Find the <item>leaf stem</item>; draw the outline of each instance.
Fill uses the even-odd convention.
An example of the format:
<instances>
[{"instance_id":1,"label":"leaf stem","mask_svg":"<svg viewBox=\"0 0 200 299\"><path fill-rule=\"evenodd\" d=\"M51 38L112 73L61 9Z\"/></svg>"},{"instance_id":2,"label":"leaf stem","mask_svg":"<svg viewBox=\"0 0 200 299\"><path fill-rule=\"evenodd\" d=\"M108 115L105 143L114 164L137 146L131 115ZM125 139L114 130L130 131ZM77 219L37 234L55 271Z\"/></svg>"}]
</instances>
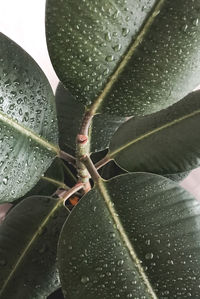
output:
<instances>
[{"instance_id":1,"label":"leaf stem","mask_svg":"<svg viewBox=\"0 0 200 299\"><path fill-rule=\"evenodd\" d=\"M68 162L73 165L76 165L76 158L69 154L61 150L59 150L59 152L58 156L62 159Z\"/></svg>"},{"instance_id":2,"label":"leaf stem","mask_svg":"<svg viewBox=\"0 0 200 299\"><path fill-rule=\"evenodd\" d=\"M101 178L95 166L92 161L88 155L84 155L86 156L83 156L80 160L83 162L87 169L90 175L94 182L96 182Z\"/></svg>"},{"instance_id":3,"label":"leaf stem","mask_svg":"<svg viewBox=\"0 0 200 299\"><path fill-rule=\"evenodd\" d=\"M109 156L110 155L106 155L106 156L95 164L95 166L97 170L104 166L105 165L112 160Z\"/></svg>"},{"instance_id":4,"label":"leaf stem","mask_svg":"<svg viewBox=\"0 0 200 299\"><path fill-rule=\"evenodd\" d=\"M87 110L83 118L81 127L79 133L81 135L86 135L88 137L89 128L93 117L94 117L94 114L90 112L92 111L88 110L88 112Z\"/></svg>"},{"instance_id":5,"label":"leaf stem","mask_svg":"<svg viewBox=\"0 0 200 299\"><path fill-rule=\"evenodd\" d=\"M82 121L82 124L76 139L76 163L79 180L84 184L84 193L86 193L91 189L90 180L89 182L90 176L88 170L85 165L81 160L84 156L89 156L90 145L89 138L89 129L92 119L94 115L89 109L88 111L86 111Z\"/></svg>"},{"instance_id":6,"label":"leaf stem","mask_svg":"<svg viewBox=\"0 0 200 299\"><path fill-rule=\"evenodd\" d=\"M65 204L65 201L75 193L80 190L84 188L84 184L81 182L79 182L69 190L60 192L58 195L60 199L61 198L63 200L63 204Z\"/></svg>"},{"instance_id":7,"label":"leaf stem","mask_svg":"<svg viewBox=\"0 0 200 299\"><path fill-rule=\"evenodd\" d=\"M65 184L64 183L48 177L42 176L41 179L50 182L48 183L52 183L54 185L59 186L57 187L67 190L71 188L69 187Z\"/></svg>"}]
</instances>

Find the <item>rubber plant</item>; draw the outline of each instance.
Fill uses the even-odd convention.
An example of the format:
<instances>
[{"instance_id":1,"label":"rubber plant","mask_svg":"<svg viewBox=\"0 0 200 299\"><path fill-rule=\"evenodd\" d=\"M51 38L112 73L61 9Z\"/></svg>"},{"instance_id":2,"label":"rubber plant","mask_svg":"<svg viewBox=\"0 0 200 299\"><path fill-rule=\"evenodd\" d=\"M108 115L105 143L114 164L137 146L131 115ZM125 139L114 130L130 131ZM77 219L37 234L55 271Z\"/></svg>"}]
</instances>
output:
<instances>
[{"instance_id":1,"label":"rubber plant","mask_svg":"<svg viewBox=\"0 0 200 299\"><path fill-rule=\"evenodd\" d=\"M65 299L163 298L200 298L200 203L177 183L200 164L200 91L193 91L200 82L200 2L195 0L80 0L46 0L46 32L48 49L53 66L60 80L55 97L45 76L34 60L21 48L2 33L0 35L0 199L1 203L13 203L0 227L0 299L46 298L61 287Z\"/></svg>"}]
</instances>

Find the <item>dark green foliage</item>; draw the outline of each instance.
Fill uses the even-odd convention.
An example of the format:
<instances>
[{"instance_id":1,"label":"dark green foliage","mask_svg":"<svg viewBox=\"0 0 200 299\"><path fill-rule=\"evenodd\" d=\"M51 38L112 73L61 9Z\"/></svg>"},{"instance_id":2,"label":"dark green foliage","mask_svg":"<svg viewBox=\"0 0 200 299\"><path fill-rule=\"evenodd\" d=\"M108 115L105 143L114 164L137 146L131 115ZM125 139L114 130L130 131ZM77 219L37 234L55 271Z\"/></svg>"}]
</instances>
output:
<instances>
[{"instance_id":1,"label":"dark green foliage","mask_svg":"<svg viewBox=\"0 0 200 299\"><path fill-rule=\"evenodd\" d=\"M46 26L47 44L51 60L60 81L54 96L46 77L32 58L20 47L1 33L0 40L0 203L13 202L13 207L0 225L0 299L93 299L160 298L164 299L187 298L199 298L200 290L200 233L200 204L178 184L191 170L200 165L200 91L192 92L200 82L200 2L195 0L81 0L46 0Z\"/></svg>"}]
</instances>

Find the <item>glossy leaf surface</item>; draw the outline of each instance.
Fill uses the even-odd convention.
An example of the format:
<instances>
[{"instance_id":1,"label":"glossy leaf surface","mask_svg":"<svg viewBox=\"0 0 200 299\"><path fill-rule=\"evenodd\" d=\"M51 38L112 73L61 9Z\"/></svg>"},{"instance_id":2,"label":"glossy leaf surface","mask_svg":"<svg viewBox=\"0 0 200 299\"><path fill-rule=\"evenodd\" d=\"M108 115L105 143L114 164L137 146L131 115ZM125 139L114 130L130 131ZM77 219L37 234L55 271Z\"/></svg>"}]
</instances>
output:
<instances>
[{"instance_id":1,"label":"glossy leaf surface","mask_svg":"<svg viewBox=\"0 0 200 299\"><path fill-rule=\"evenodd\" d=\"M133 173L119 176L109 181L101 182L80 201L73 211L63 227L59 241L58 252L60 278L64 294L72 299L90 299L97 298L101 299L120 298L198 298L199 292L200 266L200 236L199 232L200 226L200 204L190 194L173 182L163 177L157 175L144 173ZM76 226L76 231L72 230Z\"/></svg>"},{"instance_id":2,"label":"glossy leaf surface","mask_svg":"<svg viewBox=\"0 0 200 299\"><path fill-rule=\"evenodd\" d=\"M48 197L29 197L11 210L0 227L0 266L1 270L0 281L0 298L3 299L11 298L22 299L44 298L59 287L59 281L56 264L56 251L59 232L69 212L58 200Z\"/></svg>"},{"instance_id":3,"label":"glossy leaf surface","mask_svg":"<svg viewBox=\"0 0 200 299\"><path fill-rule=\"evenodd\" d=\"M131 119L120 127L113 137L110 146L110 151L108 155L116 161L120 166L129 171L143 171L156 173L164 175L167 174L174 174L188 171L197 167L200 163L200 136L199 132L200 114L200 92L197 91L190 94L182 100L170 107L154 114L139 118L133 118Z\"/></svg>"},{"instance_id":4,"label":"glossy leaf surface","mask_svg":"<svg viewBox=\"0 0 200 299\"><path fill-rule=\"evenodd\" d=\"M56 91L56 103L58 120L59 134L59 142L60 148L71 154L74 154L76 146L76 138L79 131L85 110L84 105L76 102L74 98L66 88L60 83ZM111 138L116 130L126 119L125 117L113 116L99 114L95 115L90 126L89 136L90 142L90 151L93 152L100 151L108 147Z\"/></svg>"},{"instance_id":5,"label":"glossy leaf surface","mask_svg":"<svg viewBox=\"0 0 200 299\"><path fill-rule=\"evenodd\" d=\"M25 51L12 41L0 33L0 116L0 201L11 201L22 196L33 187L52 162L56 155L58 150L57 145L57 129L56 112L52 90L46 78L41 70L35 62Z\"/></svg>"},{"instance_id":6,"label":"glossy leaf surface","mask_svg":"<svg viewBox=\"0 0 200 299\"><path fill-rule=\"evenodd\" d=\"M58 188L62 188L66 187L64 183L63 163L59 158L56 158L53 162L52 164L41 178L39 182L25 195L27 197L35 195L39 195L48 196L52 195Z\"/></svg>"},{"instance_id":7,"label":"glossy leaf surface","mask_svg":"<svg viewBox=\"0 0 200 299\"><path fill-rule=\"evenodd\" d=\"M122 169L112 160L103 167L100 170L100 174L103 179L107 180L118 175L126 173L126 171Z\"/></svg>"},{"instance_id":8,"label":"glossy leaf surface","mask_svg":"<svg viewBox=\"0 0 200 299\"><path fill-rule=\"evenodd\" d=\"M78 101L88 106L94 104L93 108L98 112L105 112L122 116L129 115L143 115L158 111L176 102L194 89L199 84L200 68L200 35L199 16L200 2L188 0L177 1L163 0L136 0L94 1L88 0L84 1L74 0L59 1L48 0L46 8L46 29L48 48L52 62L59 78L72 93Z\"/></svg>"}]
</instances>

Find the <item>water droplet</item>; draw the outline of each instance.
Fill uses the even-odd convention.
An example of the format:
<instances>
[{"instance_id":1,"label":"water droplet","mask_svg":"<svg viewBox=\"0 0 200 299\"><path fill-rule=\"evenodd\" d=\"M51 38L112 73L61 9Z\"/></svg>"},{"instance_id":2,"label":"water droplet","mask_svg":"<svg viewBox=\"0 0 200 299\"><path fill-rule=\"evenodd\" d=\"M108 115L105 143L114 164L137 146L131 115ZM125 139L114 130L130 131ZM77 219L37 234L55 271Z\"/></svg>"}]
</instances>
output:
<instances>
[{"instance_id":1,"label":"water droplet","mask_svg":"<svg viewBox=\"0 0 200 299\"><path fill-rule=\"evenodd\" d=\"M107 32L105 35L105 40L107 41L111 41L111 36L110 32Z\"/></svg>"},{"instance_id":2,"label":"water droplet","mask_svg":"<svg viewBox=\"0 0 200 299\"><path fill-rule=\"evenodd\" d=\"M115 238L115 236L116 236L114 232L111 232L110 235L111 238Z\"/></svg>"},{"instance_id":3,"label":"water droplet","mask_svg":"<svg viewBox=\"0 0 200 299\"><path fill-rule=\"evenodd\" d=\"M85 276L82 276L81 279L81 283L86 284L88 281L89 283L89 277Z\"/></svg>"},{"instance_id":4,"label":"water droplet","mask_svg":"<svg viewBox=\"0 0 200 299\"><path fill-rule=\"evenodd\" d=\"M173 260L168 260L167 263L173 265L174 264Z\"/></svg>"},{"instance_id":5,"label":"water droplet","mask_svg":"<svg viewBox=\"0 0 200 299\"><path fill-rule=\"evenodd\" d=\"M108 68L103 71L103 75L107 75L109 73L109 69Z\"/></svg>"},{"instance_id":6,"label":"water droplet","mask_svg":"<svg viewBox=\"0 0 200 299\"><path fill-rule=\"evenodd\" d=\"M8 177L4 177L3 180L3 184L6 185L7 185L8 181Z\"/></svg>"},{"instance_id":7,"label":"water droplet","mask_svg":"<svg viewBox=\"0 0 200 299\"><path fill-rule=\"evenodd\" d=\"M118 10L114 13L113 18L115 19L119 17L120 11Z\"/></svg>"},{"instance_id":8,"label":"water droplet","mask_svg":"<svg viewBox=\"0 0 200 299\"><path fill-rule=\"evenodd\" d=\"M146 245L148 245L148 247L151 243L151 239L150 241L149 239L145 241Z\"/></svg>"},{"instance_id":9,"label":"water droplet","mask_svg":"<svg viewBox=\"0 0 200 299\"><path fill-rule=\"evenodd\" d=\"M104 59L108 62L112 62L114 59L114 55L109 55Z\"/></svg>"},{"instance_id":10,"label":"water droplet","mask_svg":"<svg viewBox=\"0 0 200 299\"><path fill-rule=\"evenodd\" d=\"M186 32L188 28L188 25L186 23L183 28L183 31Z\"/></svg>"},{"instance_id":11,"label":"water droplet","mask_svg":"<svg viewBox=\"0 0 200 299\"><path fill-rule=\"evenodd\" d=\"M193 24L196 26L198 26L199 22L199 19L198 18L194 20Z\"/></svg>"},{"instance_id":12,"label":"water droplet","mask_svg":"<svg viewBox=\"0 0 200 299\"><path fill-rule=\"evenodd\" d=\"M153 253L147 253L145 256L146 259L148 260L153 259Z\"/></svg>"},{"instance_id":13,"label":"water droplet","mask_svg":"<svg viewBox=\"0 0 200 299\"><path fill-rule=\"evenodd\" d=\"M122 266L124 264L124 260L118 260L117 264L118 266Z\"/></svg>"},{"instance_id":14,"label":"water droplet","mask_svg":"<svg viewBox=\"0 0 200 299\"><path fill-rule=\"evenodd\" d=\"M118 44L114 46L113 45L113 49L115 52L120 51L122 46L120 45L122 44Z\"/></svg>"},{"instance_id":15,"label":"water droplet","mask_svg":"<svg viewBox=\"0 0 200 299\"><path fill-rule=\"evenodd\" d=\"M9 107L10 110L13 110L15 106L14 104L11 104Z\"/></svg>"},{"instance_id":16,"label":"water droplet","mask_svg":"<svg viewBox=\"0 0 200 299\"><path fill-rule=\"evenodd\" d=\"M127 28L123 28L122 30L122 34L125 38L129 33L131 31Z\"/></svg>"}]
</instances>

